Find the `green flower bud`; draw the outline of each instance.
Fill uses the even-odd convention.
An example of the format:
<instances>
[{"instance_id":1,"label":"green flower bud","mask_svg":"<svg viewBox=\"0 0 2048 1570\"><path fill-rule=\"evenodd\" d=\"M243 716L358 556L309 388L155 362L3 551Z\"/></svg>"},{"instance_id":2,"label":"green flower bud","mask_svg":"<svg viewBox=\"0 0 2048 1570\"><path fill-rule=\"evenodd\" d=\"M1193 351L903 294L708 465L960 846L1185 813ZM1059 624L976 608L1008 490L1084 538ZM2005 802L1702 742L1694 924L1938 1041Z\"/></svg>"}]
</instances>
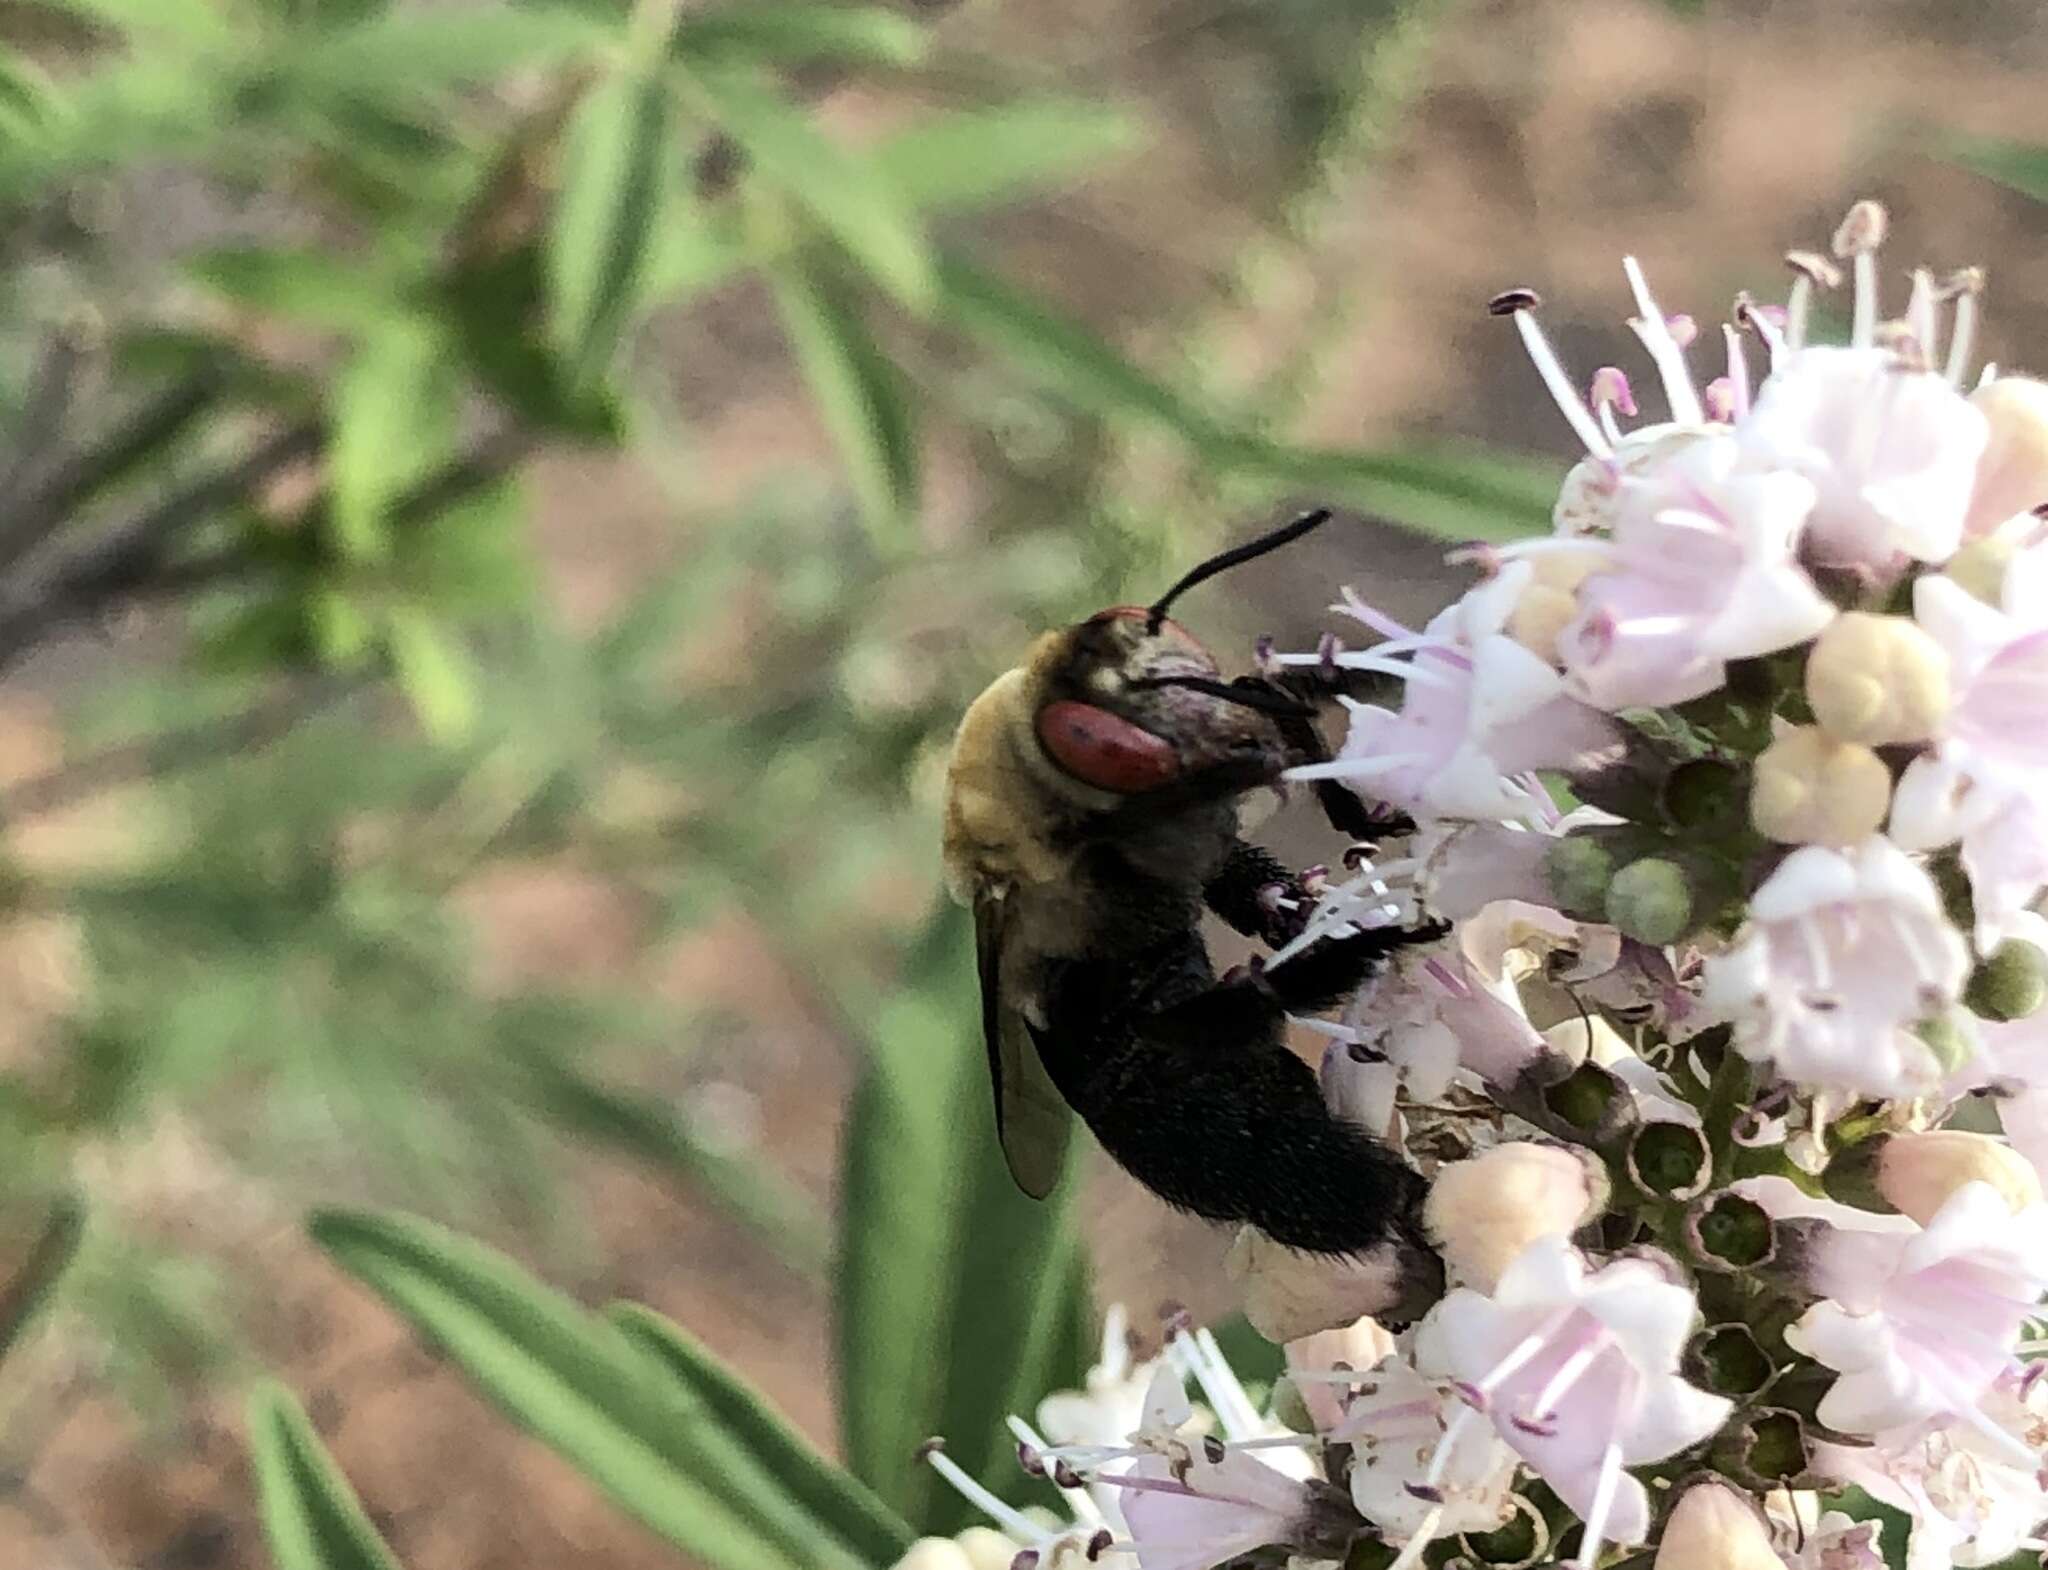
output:
<instances>
[{"instance_id":1,"label":"green flower bud","mask_svg":"<svg viewBox=\"0 0 2048 1570\"><path fill-rule=\"evenodd\" d=\"M1614 874L1615 864L1611 851L1600 841L1584 836L1568 835L1555 841L1544 853L1543 870L1549 887L1561 909L1572 912L1597 913L1603 910L1608 886Z\"/></svg>"},{"instance_id":2,"label":"green flower bud","mask_svg":"<svg viewBox=\"0 0 2048 1570\"><path fill-rule=\"evenodd\" d=\"M1658 947L1677 941L1688 930L1693 912L1692 894L1683 870L1675 863L1660 857L1646 857L1633 862L1615 875L1607 887L1605 917L1627 937Z\"/></svg>"},{"instance_id":3,"label":"green flower bud","mask_svg":"<svg viewBox=\"0 0 2048 1570\"><path fill-rule=\"evenodd\" d=\"M1928 1047L1945 1073L1954 1073L1976 1056L1976 1044L1966 1022L1951 1012L1924 1018L1912 1027L1913 1034Z\"/></svg>"},{"instance_id":4,"label":"green flower bud","mask_svg":"<svg viewBox=\"0 0 2048 1570\"><path fill-rule=\"evenodd\" d=\"M2014 938L2003 943L1975 968L1964 991L1964 1004L1980 1018L2001 1022L2025 1018L2038 1010L2048 992L2048 958L2036 945Z\"/></svg>"}]
</instances>

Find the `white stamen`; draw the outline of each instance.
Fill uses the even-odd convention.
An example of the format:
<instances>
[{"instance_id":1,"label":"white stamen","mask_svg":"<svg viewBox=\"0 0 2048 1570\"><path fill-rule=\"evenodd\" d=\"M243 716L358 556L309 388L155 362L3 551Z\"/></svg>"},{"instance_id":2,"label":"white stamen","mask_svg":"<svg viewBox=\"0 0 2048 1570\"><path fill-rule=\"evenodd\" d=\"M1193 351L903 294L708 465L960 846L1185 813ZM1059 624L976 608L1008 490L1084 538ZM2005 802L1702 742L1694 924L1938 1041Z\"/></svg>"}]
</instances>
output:
<instances>
[{"instance_id":1,"label":"white stamen","mask_svg":"<svg viewBox=\"0 0 2048 1570\"><path fill-rule=\"evenodd\" d=\"M1920 357L1926 364L1932 365L1938 357L1938 328L1935 284L1931 273L1923 267L1913 269L1906 318L1908 331L1916 342Z\"/></svg>"},{"instance_id":2,"label":"white stamen","mask_svg":"<svg viewBox=\"0 0 2048 1570\"><path fill-rule=\"evenodd\" d=\"M1975 291L1966 289L1956 299L1949 353L1945 369L1946 380L1960 388L1967 370L1969 359L1974 350L1978 310Z\"/></svg>"},{"instance_id":3,"label":"white stamen","mask_svg":"<svg viewBox=\"0 0 2048 1570\"><path fill-rule=\"evenodd\" d=\"M926 1452L925 1460L969 1502L999 1524L1014 1540L1042 1549L1055 1540L1055 1535L1031 1520L995 1495L970 1476L941 1449L935 1448Z\"/></svg>"},{"instance_id":4,"label":"white stamen","mask_svg":"<svg viewBox=\"0 0 2048 1570\"><path fill-rule=\"evenodd\" d=\"M1342 603L1330 607L1334 612L1350 615L1386 638L1415 639L1421 637L1414 630L1362 601L1350 586L1341 589Z\"/></svg>"},{"instance_id":5,"label":"white stamen","mask_svg":"<svg viewBox=\"0 0 2048 1570\"><path fill-rule=\"evenodd\" d=\"M1640 315L1630 323L1647 350L1659 372L1673 421L1684 426L1703 423L1704 415L1681 348L1650 292L1639 263L1631 255L1622 261Z\"/></svg>"},{"instance_id":6,"label":"white stamen","mask_svg":"<svg viewBox=\"0 0 2048 1570\"><path fill-rule=\"evenodd\" d=\"M1587 1344L1569 1356L1537 1396L1526 1416L1527 1421L1542 1423L1552 1418L1555 1405L1607 1349L1611 1338L1610 1332L1601 1326Z\"/></svg>"},{"instance_id":7,"label":"white stamen","mask_svg":"<svg viewBox=\"0 0 2048 1570\"><path fill-rule=\"evenodd\" d=\"M1299 765L1285 770L1282 778L1293 780L1340 779L1366 779L1393 772L1424 761L1422 754L1406 753L1385 755L1367 759L1338 759L1320 763Z\"/></svg>"},{"instance_id":8,"label":"white stamen","mask_svg":"<svg viewBox=\"0 0 2048 1570\"><path fill-rule=\"evenodd\" d=\"M1404 1546L1387 1570L1412 1570L1421 1560L1434 1539L1444 1514L1444 1506L1433 1506L1424 1516L1415 1533Z\"/></svg>"},{"instance_id":9,"label":"white stamen","mask_svg":"<svg viewBox=\"0 0 2048 1570\"><path fill-rule=\"evenodd\" d=\"M1619 1445L1610 1443L1603 1453L1598 1484L1585 1520L1581 1543L1575 1562L1583 1570L1591 1570L1596 1562L1622 1471Z\"/></svg>"},{"instance_id":10,"label":"white stamen","mask_svg":"<svg viewBox=\"0 0 2048 1570\"><path fill-rule=\"evenodd\" d=\"M1732 418L1740 420L1749 412L1751 397L1749 372L1740 336L1732 324L1724 323L1722 328L1727 354L1727 379L1729 386Z\"/></svg>"},{"instance_id":11,"label":"white stamen","mask_svg":"<svg viewBox=\"0 0 2048 1570\"><path fill-rule=\"evenodd\" d=\"M1204 1326L1193 1336L1194 1348L1188 1355L1195 1377L1215 1408L1232 1440L1247 1441L1260 1434L1262 1426L1240 1382L1224 1357L1212 1331Z\"/></svg>"},{"instance_id":12,"label":"white stamen","mask_svg":"<svg viewBox=\"0 0 2048 1570\"><path fill-rule=\"evenodd\" d=\"M1543 335L1532 310L1518 310L1513 313L1515 324L1530 357L1557 405L1591 455L1597 458L1612 459L1613 449L1586 407L1561 363Z\"/></svg>"},{"instance_id":13,"label":"white stamen","mask_svg":"<svg viewBox=\"0 0 2048 1570\"><path fill-rule=\"evenodd\" d=\"M1622 440L1622 435L1611 404L1604 402L1597 407L1596 416L1609 441L1618 446Z\"/></svg>"},{"instance_id":14,"label":"white stamen","mask_svg":"<svg viewBox=\"0 0 2048 1570\"><path fill-rule=\"evenodd\" d=\"M1853 259L1854 299L1851 340L1852 347L1867 348L1873 346L1878 312L1878 287L1875 250L1865 249L1857 252Z\"/></svg>"},{"instance_id":15,"label":"white stamen","mask_svg":"<svg viewBox=\"0 0 2048 1570\"><path fill-rule=\"evenodd\" d=\"M1784 336L1787 347L1795 351L1804 346L1814 285L1811 277L1802 272L1795 275L1787 300L1787 320Z\"/></svg>"}]
</instances>

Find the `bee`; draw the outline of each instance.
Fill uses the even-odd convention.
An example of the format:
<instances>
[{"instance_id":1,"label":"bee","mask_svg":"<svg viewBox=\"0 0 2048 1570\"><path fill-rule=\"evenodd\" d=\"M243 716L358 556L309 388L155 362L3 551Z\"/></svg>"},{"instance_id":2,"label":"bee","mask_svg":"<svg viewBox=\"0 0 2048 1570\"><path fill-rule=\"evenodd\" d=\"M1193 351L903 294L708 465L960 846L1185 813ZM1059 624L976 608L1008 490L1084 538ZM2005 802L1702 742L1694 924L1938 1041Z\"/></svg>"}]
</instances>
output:
<instances>
[{"instance_id":1,"label":"bee","mask_svg":"<svg viewBox=\"0 0 2048 1570\"><path fill-rule=\"evenodd\" d=\"M1312 1253L1382 1257L1433 1300L1442 1271L1418 1224L1424 1180L1380 1141L1329 1110L1314 1070L1284 1044L1286 1015L1327 1010L1351 995L1389 955L1442 929L1374 928L1320 941L1269 970L1255 963L1218 978L1199 925L1205 907L1243 934L1276 946L1299 931L1313 900L1302 880L1240 833L1240 807L1251 792L1280 783L1284 769L1328 757L1314 724L1314 675L1224 679L1213 655L1166 612L1193 585L1309 533L1331 516L1321 509L1198 565L1151 606L1115 606L1038 639L1020 665L997 678L965 713L947 775L944 854L949 886L974 913L984 1033L1001 1145L1013 1178L1033 1198L1048 1194L1062 1170L1073 1110L1119 1166L1171 1206L1219 1222L1250 1223L1281 1243ZM1394 828L1343 786L1323 780L1316 793L1333 826L1357 840Z\"/></svg>"}]
</instances>

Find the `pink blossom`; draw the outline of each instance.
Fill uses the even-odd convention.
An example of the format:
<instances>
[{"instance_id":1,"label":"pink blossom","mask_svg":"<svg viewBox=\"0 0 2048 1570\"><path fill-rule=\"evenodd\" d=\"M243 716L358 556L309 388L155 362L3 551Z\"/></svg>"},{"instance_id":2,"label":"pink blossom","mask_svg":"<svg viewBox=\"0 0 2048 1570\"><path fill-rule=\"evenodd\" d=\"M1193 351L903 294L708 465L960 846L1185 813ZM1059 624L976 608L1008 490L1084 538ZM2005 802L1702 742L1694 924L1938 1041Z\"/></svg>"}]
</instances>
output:
<instances>
[{"instance_id":1,"label":"pink blossom","mask_svg":"<svg viewBox=\"0 0 2048 1570\"><path fill-rule=\"evenodd\" d=\"M1381 670L1406 682L1399 711L1348 700L1350 728L1336 760L1289 770L1289 778L1338 778L1353 782L1375 798L1425 818L1517 819L1548 808L1523 777L1541 769L1577 769L1618 743L1618 735L1606 717L1567 696L1559 673L1503 630L1533 569L1515 562L1433 618L1422 634L1398 637L1370 652L1334 655L1338 664Z\"/></svg>"},{"instance_id":2,"label":"pink blossom","mask_svg":"<svg viewBox=\"0 0 2048 1570\"><path fill-rule=\"evenodd\" d=\"M1732 437L1718 436L1695 441L1639 479L1624 480L1605 547L1601 566L1579 586L1579 615L1558 638L1569 693L1604 710L1672 704L1702 695L1720 686L1729 660L1769 653L1811 639L1835 614L1794 558L1815 493L1812 483L1796 474L1738 471L1741 449Z\"/></svg>"},{"instance_id":3,"label":"pink blossom","mask_svg":"<svg viewBox=\"0 0 2048 1570\"><path fill-rule=\"evenodd\" d=\"M1897 788L1890 824L1891 838L1911 850L1929 849L1958 841L1976 900L1980 949L2033 927L2027 911L2048 878L2048 676L2048 543L2017 552L2005 573L2000 606L1987 605L1945 575L1927 575L1914 584L1914 618L1949 655L1952 701L1932 750L1908 765Z\"/></svg>"},{"instance_id":4,"label":"pink blossom","mask_svg":"<svg viewBox=\"0 0 2048 1570\"><path fill-rule=\"evenodd\" d=\"M1393 1541L1406 1544L1450 1534L1488 1532L1503 1524L1511 1509L1510 1496L1519 1465L1517 1457L1488 1426L1468 1422L1454 1441L1445 1437L1463 1409L1460 1399L1439 1382L1426 1379L1407 1360L1395 1355L1358 1378L1340 1420L1327 1437L1353 1445L1354 1458L1349 1481L1353 1503L1363 1516Z\"/></svg>"},{"instance_id":5,"label":"pink blossom","mask_svg":"<svg viewBox=\"0 0 2048 1570\"><path fill-rule=\"evenodd\" d=\"M1451 1292L1416 1331L1417 1366L1453 1376L1470 1407L1454 1419L1438 1449L1446 1458L1473 1422L1488 1418L1499 1435L1586 1523L1578 1564L1596 1563L1602 1544L1640 1542L1650 1526L1648 1492L1624 1467L1662 1460L1708 1437L1726 1421L1733 1403L1689 1386L1678 1373L1679 1358L1696 1316L1695 1295L1646 1258L1621 1259L1593 1272L1566 1239L1551 1235L1532 1244L1507 1270L1490 1296L1466 1288Z\"/></svg>"},{"instance_id":6,"label":"pink blossom","mask_svg":"<svg viewBox=\"0 0 2048 1570\"><path fill-rule=\"evenodd\" d=\"M1760 389L1752 414L1737 427L1747 470L1804 476L1816 493L1804 543L1813 560L1829 566L1861 568L1888 578L1909 560L1945 561L1959 546L1988 432L1985 418L1942 374L1918 368L1889 349L1823 346L1801 349L1782 358Z\"/></svg>"},{"instance_id":7,"label":"pink blossom","mask_svg":"<svg viewBox=\"0 0 2048 1570\"><path fill-rule=\"evenodd\" d=\"M1766 1177L1742 1181L1735 1189L1777 1219L1818 1221L1801 1254L1806 1284L1821 1297L1787 1334L1793 1346L1839 1374L1817 1409L1819 1421L1843 1433L1868 1434L1934 1419L1967 1418L1994 1384L2013 1367L2018 1333L2048 1286L2048 1207L2035 1202L2015 1214L2005 1195L1988 1182L1966 1182L1921 1226L1904 1217L1865 1211L1803 1194L1785 1178Z\"/></svg>"},{"instance_id":8,"label":"pink blossom","mask_svg":"<svg viewBox=\"0 0 2048 1570\"><path fill-rule=\"evenodd\" d=\"M1227 1450L1218 1461L1198 1453L1181 1463L1156 1455L1142 1457L1115 1482L1123 1492L1122 1515L1129 1528L1141 1570L1207 1570L1260 1547L1299 1541L1311 1516L1312 1496L1305 1484L1240 1451Z\"/></svg>"},{"instance_id":9,"label":"pink blossom","mask_svg":"<svg viewBox=\"0 0 2048 1570\"><path fill-rule=\"evenodd\" d=\"M1752 1059L1773 1061L1781 1075L1805 1085L1892 1100L1928 1093L1940 1084L1948 1067L1914 1028L1942 1015L1956 1002L1971 965L1965 944L1945 918L1938 892L1928 874L1894 845L1875 835L1847 851L1809 845L1793 852L1752 896L1749 922L1729 949L1706 960L1702 1004L1711 1015L1734 1022L1737 1048Z\"/></svg>"}]
</instances>

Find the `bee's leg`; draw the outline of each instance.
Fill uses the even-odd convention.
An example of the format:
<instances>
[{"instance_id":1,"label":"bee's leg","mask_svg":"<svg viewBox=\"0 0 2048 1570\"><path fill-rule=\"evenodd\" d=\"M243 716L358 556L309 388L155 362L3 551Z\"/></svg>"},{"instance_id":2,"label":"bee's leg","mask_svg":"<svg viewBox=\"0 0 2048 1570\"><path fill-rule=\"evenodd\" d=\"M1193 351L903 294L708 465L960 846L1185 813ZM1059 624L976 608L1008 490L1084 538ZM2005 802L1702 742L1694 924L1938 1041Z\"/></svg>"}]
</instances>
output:
<instances>
[{"instance_id":1,"label":"bee's leg","mask_svg":"<svg viewBox=\"0 0 2048 1570\"><path fill-rule=\"evenodd\" d=\"M1314 902L1300 878L1262 847L1237 840L1222 868L1204 885L1204 899L1210 909L1238 932L1278 948L1299 932Z\"/></svg>"},{"instance_id":2,"label":"bee's leg","mask_svg":"<svg viewBox=\"0 0 2048 1570\"><path fill-rule=\"evenodd\" d=\"M1389 809L1374 810L1356 793L1335 780L1323 779L1312 782L1319 807L1334 829L1355 841L1373 841L1388 835L1409 832L1415 825L1404 815ZM1347 689L1344 680L1329 681L1311 667L1274 677L1242 676L1232 684L1310 700L1335 696ZM1330 753L1312 718L1305 715L1275 714L1274 721L1284 740L1304 764L1328 761ZM1339 678L1352 673L1339 671Z\"/></svg>"}]
</instances>

